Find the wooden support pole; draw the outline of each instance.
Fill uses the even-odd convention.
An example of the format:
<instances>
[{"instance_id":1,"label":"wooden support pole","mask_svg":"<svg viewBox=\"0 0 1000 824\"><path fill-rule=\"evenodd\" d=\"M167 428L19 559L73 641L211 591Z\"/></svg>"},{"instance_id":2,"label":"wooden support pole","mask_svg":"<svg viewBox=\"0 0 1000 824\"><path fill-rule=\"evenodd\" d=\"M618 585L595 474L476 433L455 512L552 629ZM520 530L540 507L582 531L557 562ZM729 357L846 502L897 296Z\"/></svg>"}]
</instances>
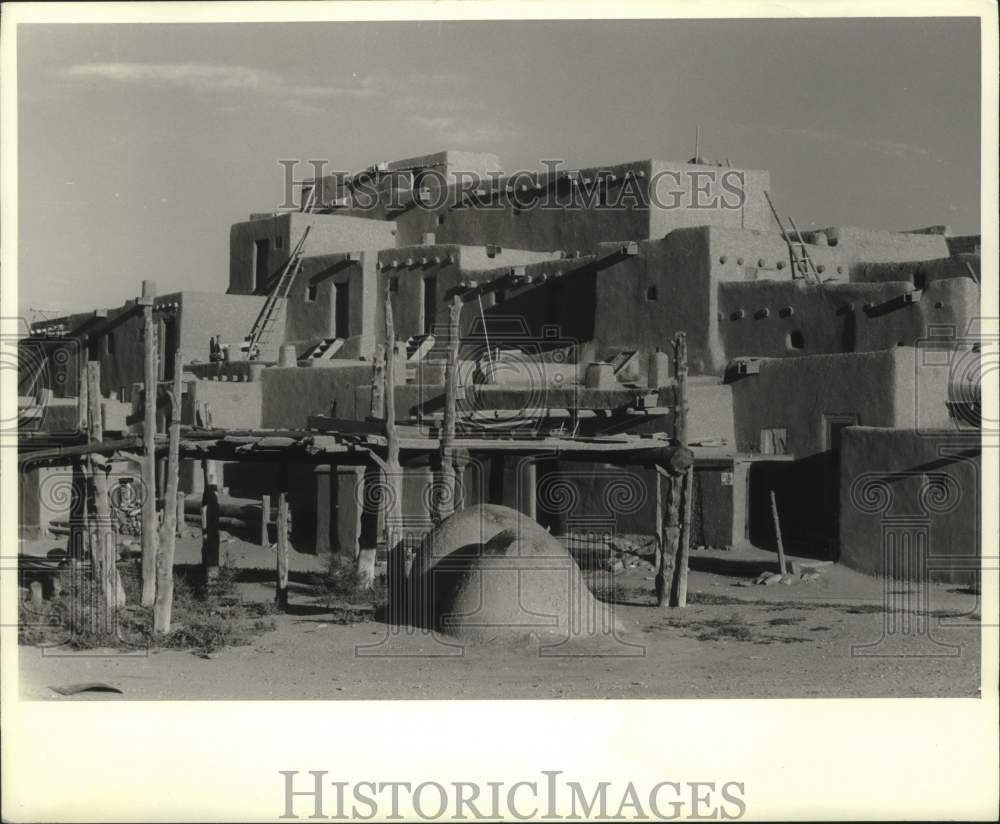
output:
<instances>
[{"instance_id":1,"label":"wooden support pole","mask_svg":"<svg viewBox=\"0 0 1000 824\"><path fill-rule=\"evenodd\" d=\"M142 479L144 490L142 517L142 564L141 606L153 607L155 599L155 570L157 535L155 433L156 435L157 360L155 329L153 314L153 299L155 295L155 285L150 281L143 281L142 298L143 302L144 406Z\"/></svg>"},{"instance_id":2,"label":"wooden support pole","mask_svg":"<svg viewBox=\"0 0 1000 824\"><path fill-rule=\"evenodd\" d=\"M177 526L179 471L179 453L181 418L181 398L183 390L181 353L179 349L174 354L173 386L170 395L171 406L168 443L168 451L164 498L165 502L163 520L159 536L156 563L156 585L154 607L154 632L166 634L171 630L173 591L173 573Z\"/></svg>"},{"instance_id":3,"label":"wooden support pole","mask_svg":"<svg viewBox=\"0 0 1000 824\"><path fill-rule=\"evenodd\" d=\"M524 514L533 521L537 521L537 464L533 459L527 458L520 463L520 472L519 483L521 498L521 509Z\"/></svg>"},{"instance_id":4,"label":"wooden support pole","mask_svg":"<svg viewBox=\"0 0 1000 824\"><path fill-rule=\"evenodd\" d=\"M693 467L689 467L681 481L683 489L683 515L680 527L679 544L672 585L671 598L671 606L684 608L687 604L687 592L689 563L691 515L693 492Z\"/></svg>"},{"instance_id":5,"label":"wooden support pole","mask_svg":"<svg viewBox=\"0 0 1000 824\"><path fill-rule=\"evenodd\" d=\"M185 511L186 495L183 491L178 491L176 498L176 525L177 536L181 537L186 526L186 515Z\"/></svg>"},{"instance_id":6,"label":"wooden support pole","mask_svg":"<svg viewBox=\"0 0 1000 824\"><path fill-rule=\"evenodd\" d=\"M693 467L689 462L682 470L670 473L667 494L667 508L663 533L663 550L655 581L655 589L658 606L686 606L690 519L688 510L692 493ZM674 336L673 343L675 385L674 390L674 433L675 445L686 452L688 424L687 379L687 350L685 333L679 332ZM683 502L685 506L683 519L681 507ZM688 528L684 528L684 521L688 522Z\"/></svg>"},{"instance_id":7,"label":"wooden support pole","mask_svg":"<svg viewBox=\"0 0 1000 824\"><path fill-rule=\"evenodd\" d=\"M269 546L269 527L271 507L271 498L269 494L265 494L261 496L261 514L260 535L259 542L261 546L265 547Z\"/></svg>"},{"instance_id":8,"label":"wooden support pole","mask_svg":"<svg viewBox=\"0 0 1000 824\"><path fill-rule=\"evenodd\" d=\"M779 573L783 575L787 574L786 562L783 545L782 535L779 516L776 501L776 497L773 489L770 493L770 503L775 532L779 562Z\"/></svg>"},{"instance_id":9,"label":"wooden support pole","mask_svg":"<svg viewBox=\"0 0 1000 824\"><path fill-rule=\"evenodd\" d=\"M201 513L203 534L202 547L202 561L203 573L206 580L210 580L218 575L220 538L219 529L219 517L218 482L215 461L209 460L202 460L203 482L203 492Z\"/></svg>"},{"instance_id":10,"label":"wooden support pole","mask_svg":"<svg viewBox=\"0 0 1000 824\"><path fill-rule=\"evenodd\" d=\"M381 471L376 465L366 468L362 479L361 510L360 516L361 523L358 533L359 544L356 559L356 586L358 590L367 590L373 587L375 579L375 566L378 538L377 522L381 496ZM387 346L378 343L375 350L373 361L372 388L370 416L374 419L382 419L385 415L385 375Z\"/></svg>"},{"instance_id":11,"label":"wooden support pole","mask_svg":"<svg viewBox=\"0 0 1000 824\"><path fill-rule=\"evenodd\" d=\"M456 481L454 447L456 425L460 336L460 320L462 301L460 295L453 295L449 307L449 325L448 350L445 371L445 403L440 440L440 483L436 500L436 520L443 520L455 511L456 497Z\"/></svg>"},{"instance_id":12,"label":"wooden support pole","mask_svg":"<svg viewBox=\"0 0 1000 824\"><path fill-rule=\"evenodd\" d=\"M92 531L91 547L93 560L93 575L98 592L99 603L102 611L99 625L104 632L113 633L116 628L115 609L117 604L118 578L116 563L117 549L112 527L108 485L107 460L94 453L90 458L90 477L93 493L94 511L94 527ZM89 438L96 443L103 439L100 381L100 361L91 361L87 368L88 426Z\"/></svg>"},{"instance_id":13,"label":"wooden support pole","mask_svg":"<svg viewBox=\"0 0 1000 824\"><path fill-rule=\"evenodd\" d=\"M372 389L370 415L375 420L384 418L385 408L385 394L384 378L386 347L382 344L377 344L375 350L373 358L372 381Z\"/></svg>"},{"instance_id":14,"label":"wooden support pole","mask_svg":"<svg viewBox=\"0 0 1000 824\"><path fill-rule=\"evenodd\" d=\"M396 426L395 393L396 341L390 287L387 279L385 295L386 366L384 372L385 397L386 459L384 470L385 480L381 489L385 515L387 562L387 582L389 606L396 618L402 614L406 581L409 573L409 565L402 533L402 497L403 489L399 439Z\"/></svg>"},{"instance_id":15,"label":"wooden support pole","mask_svg":"<svg viewBox=\"0 0 1000 824\"><path fill-rule=\"evenodd\" d=\"M286 611L288 604L289 557L289 507L287 494L288 486L288 465L283 460L279 465L279 485L277 501L276 529L277 533L276 564L276 593L275 600L279 609Z\"/></svg>"}]
</instances>

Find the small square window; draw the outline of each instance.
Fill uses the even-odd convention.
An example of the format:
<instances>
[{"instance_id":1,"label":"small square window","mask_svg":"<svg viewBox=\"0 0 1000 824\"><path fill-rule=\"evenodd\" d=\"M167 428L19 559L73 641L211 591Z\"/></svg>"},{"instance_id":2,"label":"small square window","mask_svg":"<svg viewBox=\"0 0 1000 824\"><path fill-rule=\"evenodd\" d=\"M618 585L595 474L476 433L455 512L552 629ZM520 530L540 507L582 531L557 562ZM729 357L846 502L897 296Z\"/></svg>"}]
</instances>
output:
<instances>
[{"instance_id":1,"label":"small square window","mask_svg":"<svg viewBox=\"0 0 1000 824\"><path fill-rule=\"evenodd\" d=\"M389 291L394 293L398 292L399 286L399 277L393 277L389 279Z\"/></svg>"},{"instance_id":2,"label":"small square window","mask_svg":"<svg viewBox=\"0 0 1000 824\"><path fill-rule=\"evenodd\" d=\"M318 288L316 284L312 284L307 287L306 296L306 302L315 302L317 297L317 290Z\"/></svg>"},{"instance_id":3,"label":"small square window","mask_svg":"<svg viewBox=\"0 0 1000 824\"><path fill-rule=\"evenodd\" d=\"M282 249L284 246L284 240L283 236L277 236L275 239L275 249Z\"/></svg>"},{"instance_id":4,"label":"small square window","mask_svg":"<svg viewBox=\"0 0 1000 824\"><path fill-rule=\"evenodd\" d=\"M653 285L649 285L646 290L646 301L654 301L658 300L657 286Z\"/></svg>"},{"instance_id":5,"label":"small square window","mask_svg":"<svg viewBox=\"0 0 1000 824\"><path fill-rule=\"evenodd\" d=\"M441 214L440 213L437 217L437 225L444 225L445 221L445 215Z\"/></svg>"}]
</instances>

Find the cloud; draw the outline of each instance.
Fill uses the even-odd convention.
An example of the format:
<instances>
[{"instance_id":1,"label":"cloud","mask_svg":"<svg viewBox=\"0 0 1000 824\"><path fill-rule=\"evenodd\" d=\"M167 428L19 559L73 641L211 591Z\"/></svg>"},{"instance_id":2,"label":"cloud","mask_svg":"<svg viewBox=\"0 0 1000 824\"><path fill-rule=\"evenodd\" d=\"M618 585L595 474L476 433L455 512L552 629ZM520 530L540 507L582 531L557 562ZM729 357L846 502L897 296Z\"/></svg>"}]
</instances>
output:
<instances>
[{"instance_id":1,"label":"cloud","mask_svg":"<svg viewBox=\"0 0 1000 824\"><path fill-rule=\"evenodd\" d=\"M899 158L916 157L926 157L930 155L930 151L915 145L878 138L872 138L814 129L802 128L791 129L771 128L770 133L805 138L811 140L836 144L851 148L866 150L886 156Z\"/></svg>"},{"instance_id":2,"label":"cloud","mask_svg":"<svg viewBox=\"0 0 1000 824\"><path fill-rule=\"evenodd\" d=\"M484 118L471 113L464 116L416 114L407 116L407 120L413 125L452 145L490 143L519 136L520 132L516 129L491 117Z\"/></svg>"},{"instance_id":3,"label":"cloud","mask_svg":"<svg viewBox=\"0 0 1000 824\"><path fill-rule=\"evenodd\" d=\"M265 94L315 98L332 97L368 97L377 93L374 83L365 78L340 86L326 86L294 83L271 71L245 66L226 66L197 63L153 64L148 63L121 62L117 63L88 63L75 65L64 70L63 75L72 79L94 79L113 82L206 92L253 92Z\"/></svg>"}]
</instances>

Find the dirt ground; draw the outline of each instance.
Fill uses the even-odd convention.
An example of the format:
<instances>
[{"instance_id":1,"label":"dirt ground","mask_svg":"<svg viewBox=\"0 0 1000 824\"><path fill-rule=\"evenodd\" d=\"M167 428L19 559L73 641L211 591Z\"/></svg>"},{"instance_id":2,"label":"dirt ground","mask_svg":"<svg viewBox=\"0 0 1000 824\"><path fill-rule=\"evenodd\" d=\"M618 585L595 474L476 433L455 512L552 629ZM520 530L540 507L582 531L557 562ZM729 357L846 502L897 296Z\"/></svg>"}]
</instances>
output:
<instances>
[{"instance_id":1,"label":"dirt ground","mask_svg":"<svg viewBox=\"0 0 1000 824\"><path fill-rule=\"evenodd\" d=\"M395 698L422 699L884 697L976 696L979 690L980 633L978 596L962 587L934 585L924 600L901 585L890 584L887 604L881 581L835 566L825 567L816 580L766 586L746 584L763 571L775 568L773 553L751 549L736 551L704 550L692 552L688 608L657 610L652 599L652 567L639 559L628 561L609 588L607 575L593 577L594 589L613 593L622 633L596 646L530 648L462 647L449 639L416 630L392 630L369 610L334 607L306 583L309 573L323 570L323 560L293 551L289 612L274 616L275 629L256 635L248 646L229 647L207 656L176 650L88 651L21 646L19 657L21 697L41 700L276 699L310 700ZM246 600L272 599L273 550L230 538L223 543L224 561L238 569L239 593ZM65 698L51 687L99 681L121 689L122 694L88 692ZM198 563L198 540L179 540L177 563ZM57 543L50 540L24 546L27 553L42 554Z\"/></svg>"}]
</instances>

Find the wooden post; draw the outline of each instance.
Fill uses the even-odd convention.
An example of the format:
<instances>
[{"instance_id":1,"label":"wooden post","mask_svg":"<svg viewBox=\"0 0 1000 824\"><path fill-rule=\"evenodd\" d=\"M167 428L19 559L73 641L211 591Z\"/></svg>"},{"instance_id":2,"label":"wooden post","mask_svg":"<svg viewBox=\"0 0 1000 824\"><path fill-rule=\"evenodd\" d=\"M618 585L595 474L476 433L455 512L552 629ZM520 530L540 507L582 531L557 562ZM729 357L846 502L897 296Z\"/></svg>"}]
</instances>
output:
<instances>
[{"instance_id":1,"label":"wooden post","mask_svg":"<svg viewBox=\"0 0 1000 824\"><path fill-rule=\"evenodd\" d=\"M141 301L143 305L144 391L143 455L142 466L142 479L144 490L142 517L142 575L141 606L153 607L155 599L155 571L157 536L155 435L156 433L157 359L153 304L155 293L155 284L151 281L143 281Z\"/></svg>"},{"instance_id":2,"label":"wooden post","mask_svg":"<svg viewBox=\"0 0 1000 824\"><path fill-rule=\"evenodd\" d=\"M276 593L275 600L279 609L286 611L288 604L289 557L289 508L287 495L288 485L288 465L283 460L279 465L279 487L277 501L276 527L277 533L276 570Z\"/></svg>"},{"instance_id":3,"label":"wooden post","mask_svg":"<svg viewBox=\"0 0 1000 824\"><path fill-rule=\"evenodd\" d=\"M683 517L680 527L679 546L672 585L671 600L671 606L685 607L687 602L687 589L689 564L691 511L693 494L693 466L688 468L684 476L680 479L683 487Z\"/></svg>"},{"instance_id":4,"label":"wooden post","mask_svg":"<svg viewBox=\"0 0 1000 824\"><path fill-rule=\"evenodd\" d=\"M373 358L372 390L370 416L374 419L382 419L384 415L385 404L384 399L385 388L384 383L384 376L386 348L383 344L377 344Z\"/></svg>"},{"instance_id":5,"label":"wooden post","mask_svg":"<svg viewBox=\"0 0 1000 824\"><path fill-rule=\"evenodd\" d=\"M381 496L381 473L377 466L366 467L362 480L361 509L361 527L359 531L359 544L356 559L356 585L358 590L367 590L373 588L375 577L375 565L378 537L377 522ZM385 415L385 390L386 346L378 344L375 350L373 364L371 405L370 414L373 419L382 419Z\"/></svg>"},{"instance_id":6,"label":"wooden post","mask_svg":"<svg viewBox=\"0 0 1000 824\"><path fill-rule=\"evenodd\" d=\"M219 564L219 550L220 544L218 486L215 462L211 460L202 460L203 482L202 515L203 534L202 549L202 563L205 579L209 580L217 576Z\"/></svg>"},{"instance_id":7,"label":"wooden post","mask_svg":"<svg viewBox=\"0 0 1000 824\"><path fill-rule=\"evenodd\" d=\"M269 532L268 528L270 520L271 503L270 494L265 494L261 496L261 516L260 535L259 542L261 546L265 547L269 546Z\"/></svg>"},{"instance_id":8,"label":"wooden post","mask_svg":"<svg viewBox=\"0 0 1000 824\"><path fill-rule=\"evenodd\" d=\"M783 545L782 535L775 494L773 490L770 493L770 503L775 532L779 562L779 573L783 575L787 574L786 562Z\"/></svg>"},{"instance_id":9,"label":"wooden post","mask_svg":"<svg viewBox=\"0 0 1000 824\"><path fill-rule=\"evenodd\" d=\"M163 521L160 532L156 562L156 583L154 609L154 632L165 634L170 633L173 595L173 572L177 525L177 506L179 475L179 451L181 420L182 374L182 358L179 348L174 354L173 388L170 392L171 409L169 430L167 468L165 482L165 501Z\"/></svg>"},{"instance_id":10,"label":"wooden post","mask_svg":"<svg viewBox=\"0 0 1000 824\"><path fill-rule=\"evenodd\" d=\"M664 533L663 486L665 477L669 484L665 469L657 464L655 468L655 551L654 565L657 577L659 577L664 555Z\"/></svg>"},{"instance_id":11,"label":"wooden post","mask_svg":"<svg viewBox=\"0 0 1000 824\"><path fill-rule=\"evenodd\" d=\"M390 609L397 615L402 615L406 579L409 573L409 560L406 556L406 548L402 540L402 499L403 487L400 460L400 445L396 427L395 390L396 341L390 288L387 280L385 296L386 365L384 370L386 439L387 443L386 465L384 469L385 479L382 489L385 517L387 560L388 597Z\"/></svg>"},{"instance_id":12,"label":"wooden post","mask_svg":"<svg viewBox=\"0 0 1000 824\"><path fill-rule=\"evenodd\" d=\"M176 498L176 518L177 536L180 537L183 535L186 524L186 514L185 510L186 500L186 496L184 492L178 490Z\"/></svg>"},{"instance_id":13,"label":"wooden post","mask_svg":"<svg viewBox=\"0 0 1000 824\"><path fill-rule=\"evenodd\" d=\"M456 507L456 479L454 450L453 446L456 429L456 412L458 388L458 376L460 341L460 318L462 306L461 297L457 294L452 297L449 309L449 327L448 350L445 371L445 402L442 426L440 434L440 483L436 500L436 520L442 520L454 512Z\"/></svg>"},{"instance_id":14,"label":"wooden post","mask_svg":"<svg viewBox=\"0 0 1000 824\"><path fill-rule=\"evenodd\" d=\"M655 589L658 606L686 606L690 525L690 506L693 487L693 467L689 465L680 470L668 473L667 508L663 529L661 556L655 580ZM686 447L688 406L686 389L687 379L687 359L686 336L682 331L675 335L673 340L675 385L674 390L674 440L677 447ZM684 503L683 518L681 512L682 501Z\"/></svg>"},{"instance_id":15,"label":"wooden post","mask_svg":"<svg viewBox=\"0 0 1000 824\"><path fill-rule=\"evenodd\" d=\"M107 473L107 459L94 452L90 458L90 476L93 490L94 518L91 546L93 561L93 574L103 612L103 628L105 632L114 632L116 627L115 614L118 584L116 562L117 549L112 528ZM88 362L87 374L88 420L88 430L91 443L98 443L103 440L103 426L101 408L100 373L100 361Z\"/></svg>"}]
</instances>

